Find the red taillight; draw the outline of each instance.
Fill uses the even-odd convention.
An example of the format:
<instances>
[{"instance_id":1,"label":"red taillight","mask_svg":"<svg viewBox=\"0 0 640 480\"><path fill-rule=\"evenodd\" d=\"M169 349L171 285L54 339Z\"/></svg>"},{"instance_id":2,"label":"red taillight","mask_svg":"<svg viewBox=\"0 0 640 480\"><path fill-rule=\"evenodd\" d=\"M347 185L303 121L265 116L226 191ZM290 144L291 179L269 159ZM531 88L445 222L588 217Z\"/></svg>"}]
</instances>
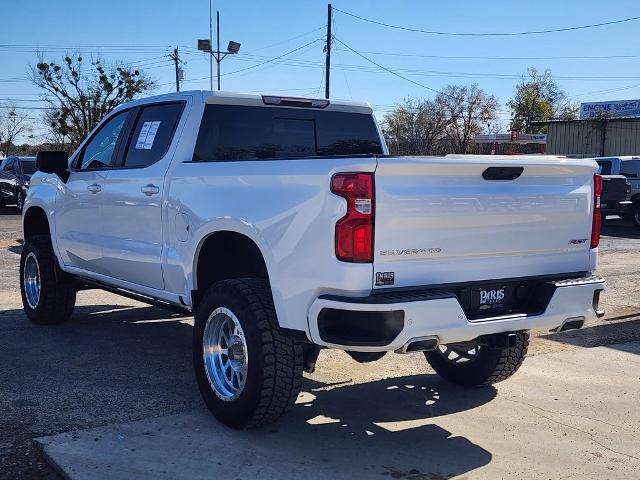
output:
<instances>
[{"instance_id":1,"label":"red taillight","mask_svg":"<svg viewBox=\"0 0 640 480\"><path fill-rule=\"evenodd\" d=\"M601 196L603 187L602 178L599 174L594 174L594 204L593 219L591 241L591 248L595 248L599 245L601 230L601 226L602 222L600 206Z\"/></svg>"},{"instance_id":2,"label":"red taillight","mask_svg":"<svg viewBox=\"0 0 640 480\"><path fill-rule=\"evenodd\" d=\"M629 182L626 182L625 185L625 194L628 195L631 193L632 186L631 185Z\"/></svg>"},{"instance_id":3,"label":"red taillight","mask_svg":"<svg viewBox=\"0 0 640 480\"><path fill-rule=\"evenodd\" d=\"M333 176L331 183L331 191L347 200L347 214L336 223L335 242L335 248L336 256L339 260L347 262L373 262L374 212L375 208L374 195L374 180L373 173L340 173Z\"/></svg>"}]
</instances>

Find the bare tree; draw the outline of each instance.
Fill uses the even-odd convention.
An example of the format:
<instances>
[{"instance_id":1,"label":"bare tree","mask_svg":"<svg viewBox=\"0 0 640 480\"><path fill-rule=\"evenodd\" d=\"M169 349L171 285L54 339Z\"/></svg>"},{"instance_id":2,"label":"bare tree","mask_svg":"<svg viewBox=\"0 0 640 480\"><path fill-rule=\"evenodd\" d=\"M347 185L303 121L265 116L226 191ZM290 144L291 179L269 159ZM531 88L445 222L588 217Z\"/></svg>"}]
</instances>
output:
<instances>
[{"instance_id":1,"label":"bare tree","mask_svg":"<svg viewBox=\"0 0 640 480\"><path fill-rule=\"evenodd\" d=\"M28 115L19 111L13 105L8 108L0 111L0 154L5 157L14 153L16 139L22 135L31 131Z\"/></svg>"},{"instance_id":2,"label":"bare tree","mask_svg":"<svg viewBox=\"0 0 640 480\"><path fill-rule=\"evenodd\" d=\"M44 116L56 141L68 145L70 149L76 148L93 128L109 113L119 105L152 88L154 84L138 70L129 68L121 64L105 66L100 59L94 60L87 64L80 55L71 56L67 55L60 64L53 62L45 62L40 55L38 64L30 71L33 83L44 90L44 97L52 109Z\"/></svg>"},{"instance_id":3,"label":"bare tree","mask_svg":"<svg viewBox=\"0 0 640 480\"><path fill-rule=\"evenodd\" d=\"M385 116L383 123L383 129L387 142L392 153L407 155L434 154L444 134L446 127L451 121L443 104L429 100L407 98L392 111Z\"/></svg>"},{"instance_id":4,"label":"bare tree","mask_svg":"<svg viewBox=\"0 0 640 480\"><path fill-rule=\"evenodd\" d=\"M445 135L449 141L451 150L455 153L469 153L472 138L476 134L483 132L488 123L496 122L498 102L495 96L486 94L476 83L469 86L448 85L436 98L436 102L443 104L448 116L451 120L445 131Z\"/></svg>"}]
</instances>

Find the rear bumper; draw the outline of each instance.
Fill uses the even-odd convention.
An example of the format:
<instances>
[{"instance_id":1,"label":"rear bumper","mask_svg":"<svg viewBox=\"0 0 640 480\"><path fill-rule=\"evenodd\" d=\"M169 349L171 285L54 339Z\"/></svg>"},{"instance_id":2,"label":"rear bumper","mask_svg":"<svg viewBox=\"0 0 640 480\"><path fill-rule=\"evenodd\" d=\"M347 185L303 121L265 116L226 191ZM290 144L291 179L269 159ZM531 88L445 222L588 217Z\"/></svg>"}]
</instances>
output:
<instances>
[{"instance_id":1,"label":"rear bumper","mask_svg":"<svg viewBox=\"0 0 640 480\"><path fill-rule=\"evenodd\" d=\"M601 206L601 210L603 214L611 214L624 213L628 211L632 206L634 202L625 200L626 201L613 202L609 202Z\"/></svg>"},{"instance_id":2,"label":"rear bumper","mask_svg":"<svg viewBox=\"0 0 640 480\"><path fill-rule=\"evenodd\" d=\"M468 318L456 295L442 291L428 290L377 295L364 298L335 297L323 296L314 301L309 311L309 334L312 341L318 345L346 350L369 352L401 350L414 339L435 338L441 344L468 341L483 335L521 330L537 329L554 330L560 329L567 321L580 325L585 321L592 320L604 314L598 307L600 292L606 287L603 278L591 276L577 279L551 281L553 293L543 312L535 315L519 314L473 320Z\"/></svg>"}]
</instances>

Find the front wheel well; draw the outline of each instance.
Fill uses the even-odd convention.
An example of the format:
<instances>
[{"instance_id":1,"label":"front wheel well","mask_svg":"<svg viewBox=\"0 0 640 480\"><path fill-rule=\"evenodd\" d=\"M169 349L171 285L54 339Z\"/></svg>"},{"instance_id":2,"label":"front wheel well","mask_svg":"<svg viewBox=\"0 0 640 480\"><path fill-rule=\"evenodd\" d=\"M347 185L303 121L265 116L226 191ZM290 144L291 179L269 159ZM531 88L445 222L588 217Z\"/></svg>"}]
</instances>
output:
<instances>
[{"instance_id":1,"label":"front wheel well","mask_svg":"<svg viewBox=\"0 0 640 480\"><path fill-rule=\"evenodd\" d=\"M260 278L269 282L268 274L265 261L259 247L248 237L237 232L224 231L214 233L205 239L199 251L195 274L196 285L193 294L194 309L202 293L211 285L222 280L240 278Z\"/></svg>"},{"instance_id":2,"label":"front wheel well","mask_svg":"<svg viewBox=\"0 0 640 480\"><path fill-rule=\"evenodd\" d=\"M45 212L42 208L33 206L29 208L24 214L23 227L23 233L25 242L31 237L35 235L50 235L50 228L47 216Z\"/></svg>"}]
</instances>

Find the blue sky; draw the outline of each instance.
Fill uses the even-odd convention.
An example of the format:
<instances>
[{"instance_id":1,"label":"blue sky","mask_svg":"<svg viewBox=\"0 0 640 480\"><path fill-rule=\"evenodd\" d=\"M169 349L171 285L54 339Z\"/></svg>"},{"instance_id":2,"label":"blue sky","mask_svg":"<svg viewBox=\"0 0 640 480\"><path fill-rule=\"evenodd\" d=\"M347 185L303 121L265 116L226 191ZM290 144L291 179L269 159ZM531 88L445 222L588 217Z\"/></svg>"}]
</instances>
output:
<instances>
[{"instance_id":1,"label":"blue sky","mask_svg":"<svg viewBox=\"0 0 640 480\"><path fill-rule=\"evenodd\" d=\"M502 105L500 116L509 119L504 103L510 98L520 75L530 66L549 68L574 101L587 101L640 98L640 51L637 46L640 21L571 32L511 37L459 37L430 35L390 29L335 12L334 27L335 37L379 63L437 91L448 83L464 84L477 83L487 92L497 96ZM177 44L181 50L187 79L182 89L208 89L209 58L196 50L196 39L208 37L208 0L137 0L83 1L0 0L4 21L0 33L0 106L10 102L26 108L39 106L39 92L25 78L28 65L36 62L35 45L49 59L59 59L67 51L102 57L106 61L122 60L140 67L158 83L155 94L174 90L173 65L165 55ZM234 39L242 44L240 54L222 61L222 89L238 91L283 92L300 95L323 96L323 42L318 41L266 65L230 74L298 48L325 36L327 2L314 0L275 0L270 2L218 0L212 6L221 13L221 46ZM563 0L528 2L501 1L393 1L333 0L335 7L367 18L418 29L465 32L500 32L548 29L596 23L640 15L640 4L636 1ZM380 117L405 96L431 98L434 93L377 68L336 42L332 57L332 97L368 100ZM623 58L521 58L526 57L569 57L634 56ZM36 120L42 111L28 110ZM518 57L504 60L486 57Z\"/></svg>"}]
</instances>

